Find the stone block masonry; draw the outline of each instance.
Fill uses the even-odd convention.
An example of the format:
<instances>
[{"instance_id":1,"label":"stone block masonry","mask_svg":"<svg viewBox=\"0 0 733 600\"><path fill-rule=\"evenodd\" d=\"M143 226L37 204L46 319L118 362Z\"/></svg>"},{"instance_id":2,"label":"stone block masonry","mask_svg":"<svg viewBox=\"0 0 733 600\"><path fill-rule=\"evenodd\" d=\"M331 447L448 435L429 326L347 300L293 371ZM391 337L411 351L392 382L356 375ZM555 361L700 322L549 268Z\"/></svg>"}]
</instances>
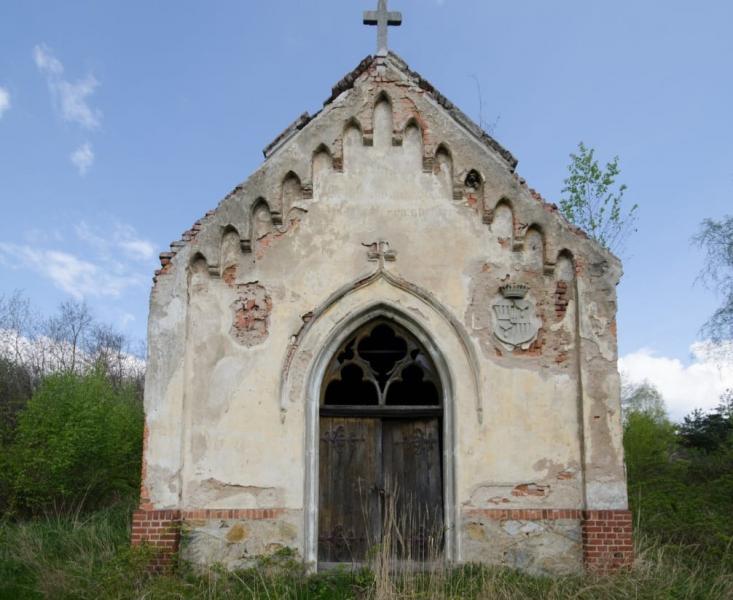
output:
<instances>
[{"instance_id":1,"label":"stone block masonry","mask_svg":"<svg viewBox=\"0 0 733 600\"><path fill-rule=\"evenodd\" d=\"M542 509L538 508L492 509L471 508L463 511L462 528L464 551L463 560L485 562L523 569L537 573L555 573L564 574L577 572L582 565L587 571L599 574L611 574L630 567L633 562L632 523L630 510L618 510ZM553 552L546 552L551 545Z\"/></svg>"},{"instance_id":2,"label":"stone block masonry","mask_svg":"<svg viewBox=\"0 0 733 600\"><path fill-rule=\"evenodd\" d=\"M583 564L588 571L599 574L611 574L630 567L633 562L632 521L631 511L625 510L528 509L468 509L464 514L466 519L500 523L525 523L523 531L533 523L544 528L548 523L555 522L566 528L574 521L580 524L582 539L582 550ZM173 568L176 564L181 543L181 529L185 522L202 528L206 522L217 521L219 527L239 521L262 521L277 520L285 514L285 509L272 508L268 509L202 509L182 511L178 510L138 510L133 514L132 531L132 545L148 544L154 551L149 567L152 572L165 572ZM477 525L468 526L468 538L475 537ZM242 540L233 540L229 534L226 539L230 542ZM261 541L266 545L267 539Z\"/></svg>"},{"instance_id":3,"label":"stone block masonry","mask_svg":"<svg viewBox=\"0 0 733 600\"><path fill-rule=\"evenodd\" d=\"M161 510L148 510L141 508L133 513L131 542L133 546L147 545L153 552L148 568L151 572L158 573L167 572L174 568L180 557L185 560L195 559L200 550L201 540L191 546L191 534L214 528L210 531L225 534L225 545L230 546L235 542L244 542L249 529L257 536L257 548L266 554L289 543L297 547L297 529L292 523L293 519L288 517L286 508ZM208 544L215 539L217 535L206 535ZM184 548L182 541L188 539L188 548ZM302 515L298 515L298 519L302 519Z\"/></svg>"}]
</instances>

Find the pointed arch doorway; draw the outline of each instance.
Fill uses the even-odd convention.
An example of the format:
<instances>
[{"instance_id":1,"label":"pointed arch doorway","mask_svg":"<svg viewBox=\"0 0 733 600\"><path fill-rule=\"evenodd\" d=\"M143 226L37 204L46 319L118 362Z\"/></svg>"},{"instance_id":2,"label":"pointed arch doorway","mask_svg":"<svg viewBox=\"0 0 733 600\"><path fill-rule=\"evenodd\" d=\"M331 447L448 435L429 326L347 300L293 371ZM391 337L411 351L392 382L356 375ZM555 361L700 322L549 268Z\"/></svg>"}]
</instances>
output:
<instances>
[{"instance_id":1,"label":"pointed arch doorway","mask_svg":"<svg viewBox=\"0 0 733 600\"><path fill-rule=\"evenodd\" d=\"M444 540L444 489L443 452L444 387L432 358L417 338L397 322L381 317L367 322L347 337L333 354L324 372L320 390L318 456L318 525L317 556L320 565L364 562L376 544L387 545L395 558L420 562L434 560L442 555Z\"/></svg>"}]
</instances>

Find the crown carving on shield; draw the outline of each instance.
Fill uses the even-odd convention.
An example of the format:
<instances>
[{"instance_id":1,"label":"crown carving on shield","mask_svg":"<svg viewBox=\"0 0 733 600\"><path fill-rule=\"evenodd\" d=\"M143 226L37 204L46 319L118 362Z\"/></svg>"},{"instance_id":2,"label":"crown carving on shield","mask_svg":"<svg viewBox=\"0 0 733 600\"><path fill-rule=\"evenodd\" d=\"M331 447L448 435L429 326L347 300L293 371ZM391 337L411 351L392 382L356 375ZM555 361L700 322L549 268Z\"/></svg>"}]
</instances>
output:
<instances>
[{"instance_id":1,"label":"crown carving on shield","mask_svg":"<svg viewBox=\"0 0 733 600\"><path fill-rule=\"evenodd\" d=\"M508 299L519 299L524 298L529 290L528 286L524 284L508 284L500 287L500 291L503 296Z\"/></svg>"}]
</instances>

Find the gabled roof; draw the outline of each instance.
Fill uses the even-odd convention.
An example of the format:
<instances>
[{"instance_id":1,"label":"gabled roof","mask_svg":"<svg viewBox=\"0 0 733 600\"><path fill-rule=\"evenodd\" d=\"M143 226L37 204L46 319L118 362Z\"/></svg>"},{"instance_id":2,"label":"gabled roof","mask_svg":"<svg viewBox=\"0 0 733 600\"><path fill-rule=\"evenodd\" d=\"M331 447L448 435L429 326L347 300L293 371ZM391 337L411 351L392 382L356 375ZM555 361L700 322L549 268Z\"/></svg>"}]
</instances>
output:
<instances>
[{"instance_id":1,"label":"gabled roof","mask_svg":"<svg viewBox=\"0 0 733 600\"><path fill-rule=\"evenodd\" d=\"M462 127L484 144L500 155L506 162L512 171L516 168L518 161L512 154L471 119L441 93L428 81L418 73L410 69L405 61L396 54L390 51L386 57L391 63L395 67L413 83L428 94L436 102ZM356 68L347 74L333 86L331 94L324 102L324 108L330 104L344 92L352 88L359 76L369 69L378 57L370 54L358 64ZM321 111L311 116L306 112L284 130L269 144L262 150L266 159L318 115Z\"/></svg>"},{"instance_id":2,"label":"gabled roof","mask_svg":"<svg viewBox=\"0 0 733 600\"><path fill-rule=\"evenodd\" d=\"M304 112L263 149L265 161L246 182L241 183L225 197L216 209L210 211L183 234L182 239L172 243L169 251L161 253L161 269L156 272L155 281L159 274L167 272L180 249L201 237L202 232L220 210L224 203L239 195L251 179L258 186L269 177L270 170L279 172L276 154L287 149L291 142L296 144L296 137L322 122L319 117L326 119L332 111L338 111L341 100L348 102L348 93L370 77L382 67L387 66L410 88L436 105L440 112L456 125L457 129L480 146L486 148L500 171L505 171L513 182L546 213L554 215L555 222L578 237L589 239L586 233L570 222L559 212L556 205L547 201L536 191L528 186L525 180L516 173L518 161L512 154L464 113L418 73L410 69L404 60L390 51L386 56L369 55L332 87L331 93L323 104L323 108L313 115ZM484 206L484 222L490 224L494 206ZM605 255L619 262L607 249L590 240ZM255 194L251 199L255 204L265 197L261 194ZM273 219L283 217L273 212ZM312 194L312 187L306 192ZM506 199L500 198L498 204ZM245 248L246 240L242 242Z\"/></svg>"}]
</instances>

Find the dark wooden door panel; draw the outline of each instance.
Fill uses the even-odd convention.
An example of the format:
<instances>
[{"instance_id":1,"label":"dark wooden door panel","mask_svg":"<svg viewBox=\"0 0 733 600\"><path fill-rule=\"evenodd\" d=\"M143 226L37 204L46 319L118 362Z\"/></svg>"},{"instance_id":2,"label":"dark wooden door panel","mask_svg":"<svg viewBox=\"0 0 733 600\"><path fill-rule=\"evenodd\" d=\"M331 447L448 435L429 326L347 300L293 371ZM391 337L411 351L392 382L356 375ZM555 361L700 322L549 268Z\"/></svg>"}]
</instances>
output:
<instances>
[{"instance_id":1,"label":"dark wooden door panel","mask_svg":"<svg viewBox=\"0 0 733 600\"><path fill-rule=\"evenodd\" d=\"M369 548L379 540L380 522L379 486L381 465L380 454L380 421L376 419L332 417L320 417L319 499L319 524L318 557L321 562L348 562L364 560Z\"/></svg>"},{"instance_id":2,"label":"dark wooden door panel","mask_svg":"<svg viewBox=\"0 0 733 600\"><path fill-rule=\"evenodd\" d=\"M382 424L382 452L385 498L385 527L390 530L384 535L392 540L393 550L399 557L420 561L433 560L442 552L443 536L443 502L442 461L440 420L434 419L384 420Z\"/></svg>"}]
</instances>

